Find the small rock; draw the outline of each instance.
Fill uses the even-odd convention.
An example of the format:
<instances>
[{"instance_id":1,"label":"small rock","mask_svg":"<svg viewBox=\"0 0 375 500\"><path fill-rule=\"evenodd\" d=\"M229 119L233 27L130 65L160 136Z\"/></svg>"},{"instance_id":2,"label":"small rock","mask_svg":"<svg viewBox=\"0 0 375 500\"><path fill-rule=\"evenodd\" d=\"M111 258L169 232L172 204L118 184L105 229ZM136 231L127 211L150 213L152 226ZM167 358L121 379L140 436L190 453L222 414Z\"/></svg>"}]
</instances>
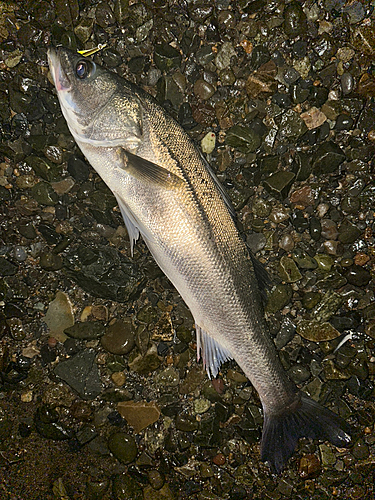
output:
<instances>
[{"instance_id":1,"label":"small rock","mask_svg":"<svg viewBox=\"0 0 375 500\"><path fill-rule=\"evenodd\" d=\"M138 451L137 445L133 437L129 435L122 432L116 432L109 437L108 442L108 446L111 452L121 463L128 464L132 462L136 458Z\"/></svg>"},{"instance_id":2,"label":"small rock","mask_svg":"<svg viewBox=\"0 0 375 500\"><path fill-rule=\"evenodd\" d=\"M64 330L64 333L68 336L75 339L86 340L93 340L99 338L103 335L105 330L103 325L101 323L97 322L86 321L86 322L77 323L70 327Z\"/></svg>"},{"instance_id":3,"label":"small rock","mask_svg":"<svg viewBox=\"0 0 375 500\"><path fill-rule=\"evenodd\" d=\"M96 353L93 349L89 349L75 355L68 359L59 363L54 369L54 373L68 384L73 389L77 392L82 399L94 399L99 395L102 390L102 384L99 375L98 366L95 361Z\"/></svg>"},{"instance_id":4,"label":"small rock","mask_svg":"<svg viewBox=\"0 0 375 500\"><path fill-rule=\"evenodd\" d=\"M346 158L346 156L344 152L337 144L332 141L327 141L319 145L314 155L313 160L313 170L316 175L328 174L336 171L336 170Z\"/></svg>"},{"instance_id":5,"label":"small rock","mask_svg":"<svg viewBox=\"0 0 375 500\"><path fill-rule=\"evenodd\" d=\"M135 347L135 330L130 318L125 318L122 320L118 320L107 328L105 333L101 339L101 343L104 349L113 354L123 355L128 353Z\"/></svg>"},{"instance_id":6,"label":"small rock","mask_svg":"<svg viewBox=\"0 0 375 500\"><path fill-rule=\"evenodd\" d=\"M158 406L155 402L144 402L127 401L118 403L117 408L122 417L127 421L129 425L133 427L134 431L136 434L150 425L151 425L157 421L160 415L160 410Z\"/></svg>"},{"instance_id":7,"label":"small rock","mask_svg":"<svg viewBox=\"0 0 375 500\"><path fill-rule=\"evenodd\" d=\"M300 114L301 117L305 123L308 129L311 130L321 126L327 119L327 118L324 113L321 112L318 108L314 107L312 107L307 111Z\"/></svg>"},{"instance_id":8,"label":"small rock","mask_svg":"<svg viewBox=\"0 0 375 500\"><path fill-rule=\"evenodd\" d=\"M313 320L300 320L297 326L297 333L301 335L304 338L313 342L317 342L328 341L332 340L340 336L340 332L335 329L330 323L326 322L321 322Z\"/></svg>"},{"instance_id":9,"label":"small rock","mask_svg":"<svg viewBox=\"0 0 375 500\"><path fill-rule=\"evenodd\" d=\"M296 204L301 205L304 207L310 206L314 204L315 198L314 193L310 186L305 186L293 191L290 195L290 199L291 203L295 203Z\"/></svg>"},{"instance_id":10,"label":"small rock","mask_svg":"<svg viewBox=\"0 0 375 500\"><path fill-rule=\"evenodd\" d=\"M294 261L290 257L283 256L280 260L279 270L279 274L282 280L288 282L286 283L291 283L299 281L302 277L302 276L297 267Z\"/></svg>"},{"instance_id":11,"label":"small rock","mask_svg":"<svg viewBox=\"0 0 375 500\"><path fill-rule=\"evenodd\" d=\"M268 301L266 307L266 312L273 313L283 309L290 301L292 297L293 293L291 286L288 285L278 284L272 291L269 296Z\"/></svg>"},{"instance_id":12,"label":"small rock","mask_svg":"<svg viewBox=\"0 0 375 500\"><path fill-rule=\"evenodd\" d=\"M218 70L223 70L227 68L231 65L231 58L235 56L236 56L236 52L230 42L224 42L218 51L215 60L215 64Z\"/></svg>"},{"instance_id":13,"label":"small rock","mask_svg":"<svg viewBox=\"0 0 375 500\"><path fill-rule=\"evenodd\" d=\"M216 136L214 132L208 132L204 137L201 142L201 148L202 152L207 154L211 154L215 148L216 140Z\"/></svg>"},{"instance_id":14,"label":"small rock","mask_svg":"<svg viewBox=\"0 0 375 500\"><path fill-rule=\"evenodd\" d=\"M50 303L46 314L43 319L51 331L49 333L63 343L67 338L64 330L74 325L74 318L72 306L68 296L62 292L57 292L54 300Z\"/></svg>"}]
</instances>

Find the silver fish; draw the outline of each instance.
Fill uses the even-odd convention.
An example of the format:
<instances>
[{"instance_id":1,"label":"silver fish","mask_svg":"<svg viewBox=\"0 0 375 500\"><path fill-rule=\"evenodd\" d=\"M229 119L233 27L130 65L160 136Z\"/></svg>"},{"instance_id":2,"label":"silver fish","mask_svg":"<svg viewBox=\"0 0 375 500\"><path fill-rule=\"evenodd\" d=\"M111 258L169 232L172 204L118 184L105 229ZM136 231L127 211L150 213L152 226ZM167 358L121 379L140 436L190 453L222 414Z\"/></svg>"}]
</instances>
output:
<instances>
[{"instance_id":1,"label":"silver fish","mask_svg":"<svg viewBox=\"0 0 375 500\"><path fill-rule=\"evenodd\" d=\"M264 413L264 421L261 445L261 460L268 462L273 472L279 473L293 453L300 437L327 439L340 448L350 443L350 428L342 419L301 392L288 377L281 365L264 319L259 282L264 278L237 230L233 208L214 174L184 130L146 92L81 55L60 47L48 51L49 63L62 111L71 132L82 152L116 197L129 234L132 249L140 234L157 263L179 292L194 317L197 333L198 359L201 352L208 375L216 376L222 362L233 357L259 393Z\"/></svg>"}]
</instances>

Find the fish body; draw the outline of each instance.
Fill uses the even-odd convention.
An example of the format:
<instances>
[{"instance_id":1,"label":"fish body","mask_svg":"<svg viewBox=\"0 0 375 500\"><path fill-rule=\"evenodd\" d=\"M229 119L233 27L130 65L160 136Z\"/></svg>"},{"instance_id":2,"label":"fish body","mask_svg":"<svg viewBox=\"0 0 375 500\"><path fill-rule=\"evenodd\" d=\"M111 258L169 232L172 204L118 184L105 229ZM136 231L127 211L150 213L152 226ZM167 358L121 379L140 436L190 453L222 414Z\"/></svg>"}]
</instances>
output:
<instances>
[{"instance_id":1,"label":"fish body","mask_svg":"<svg viewBox=\"0 0 375 500\"><path fill-rule=\"evenodd\" d=\"M197 333L198 357L201 353L208 373L216 376L221 363L227 359L234 358L258 392L264 410L264 423L261 448L261 458L268 462L274 472L280 472L293 452L299 437L325 438L342 447L350 443L350 429L338 416L314 402L296 388L283 370L264 320L257 267L237 229L231 204L210 168L183 129L143 90L85 58L64 48L49 49L49 62L62 110L71 132L82 152L115 195L128 230L132 248L140 234L158 265L177 289L194 317Z\"/></svg>"}]
</instances>

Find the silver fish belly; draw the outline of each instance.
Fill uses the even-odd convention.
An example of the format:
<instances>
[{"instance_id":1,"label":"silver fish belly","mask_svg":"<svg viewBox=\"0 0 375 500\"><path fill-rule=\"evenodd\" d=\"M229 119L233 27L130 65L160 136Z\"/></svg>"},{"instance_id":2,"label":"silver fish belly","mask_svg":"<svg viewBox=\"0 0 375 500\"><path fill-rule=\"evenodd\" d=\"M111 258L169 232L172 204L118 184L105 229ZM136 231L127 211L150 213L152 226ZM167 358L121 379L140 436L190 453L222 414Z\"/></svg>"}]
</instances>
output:
<instances>
[{"instance_id":1,"label":"silver fish belly","mask_svg":"<svg viewBox=\"0 0 375 500\"><path fill-rule=\"evenodd\" d=\"M198 350L209 374L216 376L221 363L227 359L234 358L259 393L264 413L261 458L269 463L274 472L280 472L292 454L300 436L327 439L338 446L347 446L350 441L350 429L342 419L306 396L290 381L282 367L268 333L263 314L258 279L253 259L238 232L230 203L214 175L186 133L147 93L91 61L66 49L49 49L49 62L62 110L72 134L85 156L115 195L128 230L132 248L140 234L157 263L179 292L192 313L196 324Z\"/></svg>"}]
</instances>

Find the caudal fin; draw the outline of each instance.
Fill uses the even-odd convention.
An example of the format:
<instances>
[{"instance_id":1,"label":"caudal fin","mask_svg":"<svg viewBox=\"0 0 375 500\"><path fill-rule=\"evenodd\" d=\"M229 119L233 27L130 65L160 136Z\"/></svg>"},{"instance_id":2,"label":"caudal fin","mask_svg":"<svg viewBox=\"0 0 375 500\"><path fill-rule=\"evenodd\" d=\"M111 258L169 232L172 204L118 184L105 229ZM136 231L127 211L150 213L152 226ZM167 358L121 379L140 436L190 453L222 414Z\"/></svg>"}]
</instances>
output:
<instances>
[{"instance_id":1,"label":"caudal fin","mask_svg":"<svg viewBox=\"0 0 375 500\"><path fill-rule=\"evenodd\" d=\"M284 411L277 414L268 415L265 413L261 446L261 458L264 462L268 462L271 468L272 472L279 474L295 450L299 438L304 437L327 440L338 447L347 447L350 443L351 439L350 432L350 426L341 418L331 411L325 408L300 391L296 396L295 403L288 407Z\"/></svg>"}]
</instances>

